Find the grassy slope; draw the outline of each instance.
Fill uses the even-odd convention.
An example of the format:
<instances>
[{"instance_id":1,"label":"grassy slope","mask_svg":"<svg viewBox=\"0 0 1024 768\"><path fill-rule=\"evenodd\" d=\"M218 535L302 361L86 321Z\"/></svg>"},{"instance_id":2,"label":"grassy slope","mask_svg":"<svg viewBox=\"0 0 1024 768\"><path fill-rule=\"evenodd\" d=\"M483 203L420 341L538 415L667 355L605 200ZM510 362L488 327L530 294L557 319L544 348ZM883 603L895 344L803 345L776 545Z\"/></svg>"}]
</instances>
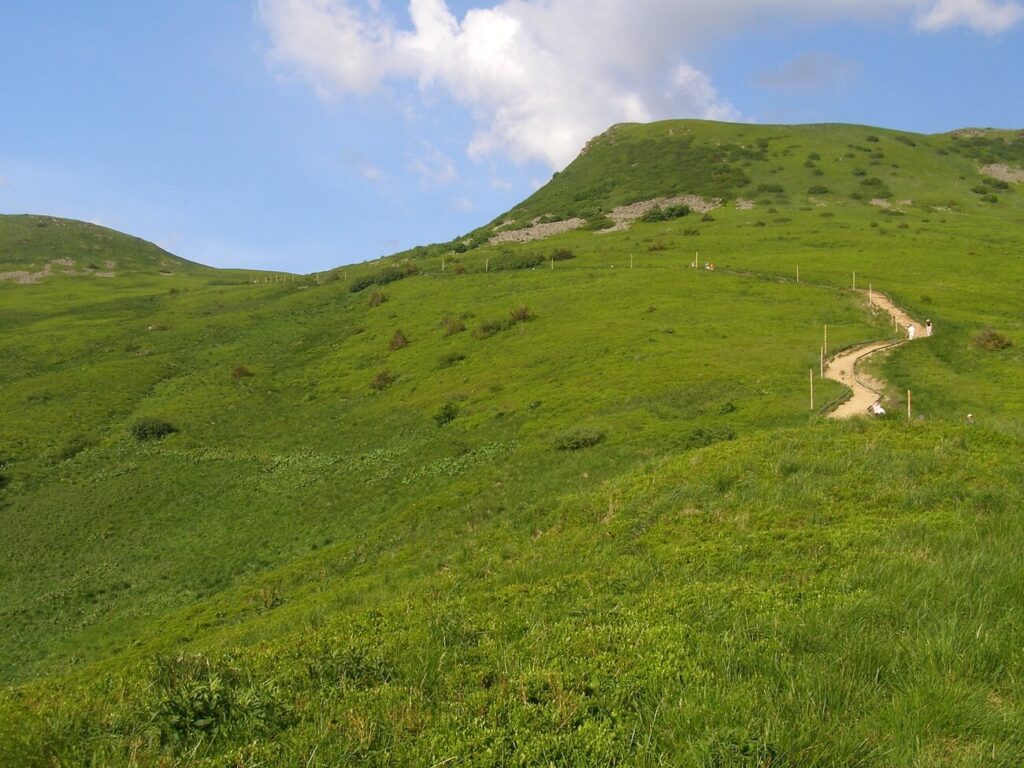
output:
<instances>
[{"instance_id":1,"label":"grassy slope","mask_svg":"<svg viewBox=\"0 0 1024 768\"><path fill-rule=\"evenodd\" d=\"M898 482L902 445L915 444L926 472L913 472L906 508L922 518L920 531L950 540L920 588L948 597L972 551L982 567L1011 578L1013 561L990 546L963 547L971 519L1013 503L1019 486L1000 491L971 479L1009 466L1020 455L1022 356L971 350L969 338L985 324L1021 341L1019 193L1002 193L996 204L972 192L978 163L948 137L912 137L913 148L891 133L858 127L760 128L698 123L615 128L651 166L624 176L595 148L527 203L528 217L572 213L556 208L582 162L641 196L730 190L665 188L654 169L665 154L650 132L697 133L715 145L765 137L764 158L738 161L757 206L748 212L727 206L703 223L696 216L607 236L578 232L528 246L479 249L442 272L436 256L416 262L424 274L384 287L388 301L371 309L348 285L372 265L339 272L337 282L237 286L211 272L115 278L116 292L90 280L55 278L34 286L1 286L4 359L0 405L8 487L0 493L4 632L0 639L8 679L74 668L117 651L131 689L158 649L263 643L226 666L253 667L259 680L286 678L280 701L289 723L309 695L349 724L332 731L328 762L384 750L427 763L389 702L411 702L405 710L441 757L472 748L473 739L543 748L531 695L508 696L509 668L521 687L562 685L552 675L565 668L607 687L614 712L632 689L600 671L629 669L608 614L590 630L589 605L634 605L634 615L662 629L647 637L655 657L697 629L696 614L665 607L694 600L678 564L723 561L701 605L727 629L752 614L795 633L808 616L784 612L769 584L751 577L728 529L719 538L700 528L691 541L672 532L647 558L645 569L629 568L629 535L596 539L593 528L577 526L569 544L534 546L561 509L570 519L599 513L647 534L646 509L685 510L689 502L659 458L738 433L740 440L707 453L706 492L728 499L737 483L752 488L731 499L753 538L774 539L778 508L792 508L795 522L781 538L833 545L839 535L815 522L823 504L858 532L848 556L862 561L865 576L899 564L922 540L889 542L885 501ZM857 674L833 688L836 711L867 708L862 723L828 750L820 722L796 712L817 686L833 686L828 668L843 660L844 560L824 558L815 621L827 622L822 646L791 649L789 658L810 670L772 717L755 715L771 687L748 690L747 709L710 703L732 687L714 676L700 712L654 706L667 720L648 724L652 698L637 698L629 716L589 724L581 737L559 733L547 754L591 760L628 748L618 727L647 728L651 755L729 763L729 750L775 750L806 763L818 748L823 762L914 753L927 764L943 744L968 764L981 759L978 746L1020 749L1010 736L1021 705L999 686L1000 675L1020 673L1009 651L993 651L1002 667L946 669L956 679L987 687L1005 704L1003 731L958 690L948 732L984 716L983 732L935 734L923 748L906 736L912 698L941 681L902 677L885 705L862 690ZM764 430L804 425L806 369L815 364L821 324L829 323L833 348L886 334L839 289L854 269L920 315L929 314L942 332L884 364L896 387L911 386L928 420L958 422L966 409L1005 437L937 425L923 432L868 431L868 439L820 426L805 450L801 438L757 437ZM323 644L342 649L377 612L387 617L376 642L389 649L396 685L304 683L273 661L293 651L300 667L323 655L290 635L298 622L319 626ZM146 729L130 712L161 718L157 702L130 699L115 728L92 717L87 685L55 731L34 717L33 738L75 754L81 736L107 727L115 752ZM880 582L853 594L853 605L893 617L872 629L880 644L910 620L902 596ZM881 177L897 200L914 199L901 216L890 216L847 195L864 179L849 172L859 166ZM484 261L569 247L578 257L551 270L483 273ZM756 676L782 670L748 637L715 661ZM182 431L153 446L136 446L124 436L134 416L154 414L170 419ZM455 622L492 632L482 661L449 651L446 610ZM923 647L957 612L941 600L902 657L917 672L930 659ZM799 263L804 284L683 269L699 246L703 257L736 271L789 276ZM284 722L229 721L215 751L279 730ZM470 335L482 323L526 303L538 318L482 340ZM554 452L555 435L582 425L608 436L600 445L577 453ZM475 696L505 700L512 709L477 733L466 719ZM723 636L709 629L669 665L702 664ZM785 481L819 457L833 462L804 496ZM807 552L762 546L780 573L803 572ZM639 670L636 689L688 698L687 688L671 688L662 674ZM604 666L556 638L596 631ZM617 507L636 483L664 483L665 499ZM931 476L965 470L943 486L956 502L948 510L929 488ZM452 695L478 673L505 665L484 691ZM285 748L309 755L315 727L305 721ZM373 394L367 383L382 369L398 375L391 389ZM464 317L467 331L444 338L440 321L448 314ZM456 403L457 419L440 429L431 418L446 401ZM805 184L823 184L843 193L808 199ZM631 472L657 461L654 480L627 479ZM401 327L412 343L388 351L388 339ZM191 726L164 735L189 742L203 734ZM1005 542L1020 541L1011 520L1000 518ZM871 724L882 729L877 743L857 746ZM855 442L878 441L879 466ZM819 384L819 402L839 395L834 384ZM104 677L103 668L82 667L80 680ZM37 753L30 743L7 741L22 756ZM441 368L440 358L458 351L466 360ZM231 367L244 363L255 375L233 379ZM756 192L760 184L781 183L786 193ZM508 616L494 600L511 588ZM850 497L837 492L838 478L846 478Z\"/></svg>"}]
</instances>

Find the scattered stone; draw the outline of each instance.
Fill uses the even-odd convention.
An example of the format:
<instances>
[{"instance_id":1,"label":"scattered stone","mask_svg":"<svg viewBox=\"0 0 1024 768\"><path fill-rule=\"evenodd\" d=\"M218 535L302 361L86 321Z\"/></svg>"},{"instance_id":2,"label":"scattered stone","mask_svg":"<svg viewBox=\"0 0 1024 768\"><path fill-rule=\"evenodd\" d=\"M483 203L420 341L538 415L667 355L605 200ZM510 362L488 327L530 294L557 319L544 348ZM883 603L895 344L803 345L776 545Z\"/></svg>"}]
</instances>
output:
<instances>
[{"instance_id":1,"label":"scattered stone","mask_svg":"<svg viewBox=\"0 0 1024 768\"><path fill-rule=\"evenodd\" d=\"M1012 167L1005 164L992 164L980 168L980 173L995 179L1009 183L1020 183L1024 182L1024 169Z\"/></svg>"}]
</instances>

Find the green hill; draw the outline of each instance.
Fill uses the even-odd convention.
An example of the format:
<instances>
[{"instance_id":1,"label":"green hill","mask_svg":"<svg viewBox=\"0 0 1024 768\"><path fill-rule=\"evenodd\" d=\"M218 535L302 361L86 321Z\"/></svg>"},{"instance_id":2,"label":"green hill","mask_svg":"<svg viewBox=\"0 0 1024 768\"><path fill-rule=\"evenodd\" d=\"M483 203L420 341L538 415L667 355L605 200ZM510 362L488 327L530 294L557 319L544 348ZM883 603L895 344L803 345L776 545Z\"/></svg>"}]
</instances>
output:
<instances>
[{"instance_id":1,"label":"green hill","mask_svg":"<svg viewBox=\"0 0 1024 768\"><path fill-rule=\"evenodd\" d=\"M1013 171L1024 165L1024 140L1012 131L923 136L852 126L749 126L680 121L613 128L537 194L469 237L318 275L264 283L181 261L120 235L113 279L0 280L0 679L0 765L74 765L1018 765L1024 756L1019 658L1024 437L1024 315L1020 314L1024 205ZM821 415L845 393L837 383L815 380L815 410L808 406L808 370L817 369L824 324L831 351L894 333L850 288L855 275L938 329L876 364L891 416L870 422L832 423ZM56 220L0 217L3 264L38 265L65 248L79 264L102 231ZM906 390L913 389L915 419L905 419ZM54 238L74 231L77 251Z\"/></svg>"},{"instance_id":2,"label":"green hill","mask_svg":"<svg viewBox=\"0 0 1024 768\"><path fill-rule=\"evenodd\" d=\"M21 215L0 215L0 281L27 283L35 283L52 276L113 277L118 275L146 273L167 275L176 272L208 271L208 268L173 255L150 243L97 225L45 216Z\"/></svg>"}]
</instances>

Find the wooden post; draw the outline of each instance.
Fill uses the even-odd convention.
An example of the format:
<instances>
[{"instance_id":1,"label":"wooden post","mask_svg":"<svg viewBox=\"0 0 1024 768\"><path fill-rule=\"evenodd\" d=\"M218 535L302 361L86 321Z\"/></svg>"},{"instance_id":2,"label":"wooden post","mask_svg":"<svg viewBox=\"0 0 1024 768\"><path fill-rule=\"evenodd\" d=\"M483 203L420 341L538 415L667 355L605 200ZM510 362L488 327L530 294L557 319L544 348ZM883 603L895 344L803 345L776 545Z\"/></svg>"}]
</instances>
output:
<instances>
[{"instance_id":1,"label":"wooden post","mask_svg":"<svg viewBox=\"0 0 1024 768\"><path fill-rule=\"evenodd\" d=\"M489 258L487 259L485 259L485 272L489 272Z\"/></svg>"},{"instance_id":2,"label":"wooden post","mask_svg":"<svg viewBox=\"0 0 1024 768\"><path fill-rule=\"evenodd\" d=\"M813 411L814 409L814 390L813 367L809 371L810 395L810 410Z\"/></svg>"},{"instance_id":3,"label":"wooden post","mask_svg":"<svg viewBox=\"0 0 1024 768\"><path fill-rule=\"evenodd\" d=\"M633 254L630 254L630 269L633 269L633 264L634 258Z\"/></svg>"},{"instance_id":4,"label":"wooden post","mask_svg":"<svg viewBox=\"0 0 1024 768\"><path fill-rule=\"evenodd\" d=\"M442 258L441 271L444 272L445 270L445 259L443 255Z\"/></svg>"},{"instance_id":5,"label":"wooden post","mask_svg":"<svg viewBox=\"0 0 1024 768\"><path fill-rule=\"evenodd\" d=\"M820 377L824 379L824 361L825 355L824 346L820 350Z\"/></svg>"},{"instance_id":6,"label":"wooden post","mask_svg":"<svg viewBox=\"0 0 1024 768\"><path fill-rule=\"evenodd\" d=\"M800 281L800 269L798 264L796 267L796 282L799 283Z\"/></svg>"},{"instance_id":7,"label":"wooden post","mask_svg":"<svg viewBox=\"0 0 1024 768\"><path fill-rule=\"evenodd\" d=\"M827 353L827 348L828 346L827 341L828 337L827 332L827 323L824 327L824 339L823 346Z\"/></svg>"},{"instance_id":8,"label":"wooden post","mask_svg":"<svg viewBox=\"0 0 1024 768\"><path fill-rule=\"evenodd\" d=\"M871 284L869 282L869 306L870 308L873 304L873 289Z\"/></svg>"},{"instance_id":9,"label":"wooden post","mask_svg":"<svg viewBox=\"0 0 1024 768\"><path fill-rule=\"evenodd\" d=\"M856 290L856 273L857 272L853 271L853 290Z\"/></svg>"},{"instance_id":10,"label":"wooden post","mask_svg":"<svg viewBox=\"0 0 1024 768\"><path fill-rule=\"evenodd\" d=\"M912 393L909 388L907 391L907 411L908 421L912 419Z\"/></svg>"},{"instance_id":11,"label":"wooden post","mask_svg":"<svg viewBox=\"0 0 1024 768\"><path fill-rule=\"evenodd\" d=\"M550 260L550 269L553 270L554 268L554 260L553 255Z\"/></svg>"},{"instance_id":12,"label":"wooden post","mask_svg":"<svg viewBox=\"0 0 1024 768\"><path fill-rule=\"evenodd\" d=\"M696 251L695 252L695 256L693 266L694 270L699 268L699 250L698 250Z\"/></svg>"}]
</instances>

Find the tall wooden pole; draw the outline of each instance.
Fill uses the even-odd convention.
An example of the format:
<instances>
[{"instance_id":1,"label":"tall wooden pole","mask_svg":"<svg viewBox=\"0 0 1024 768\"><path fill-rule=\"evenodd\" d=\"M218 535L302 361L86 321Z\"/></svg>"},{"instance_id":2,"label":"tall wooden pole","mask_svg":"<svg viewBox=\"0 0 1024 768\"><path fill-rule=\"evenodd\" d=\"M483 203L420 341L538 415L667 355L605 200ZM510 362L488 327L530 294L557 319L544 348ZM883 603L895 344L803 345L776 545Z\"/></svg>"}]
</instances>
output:
<instances>
[{"instance_id":1,"label":"tall wooden pole","mask_svg":"<svg viewBox=\"0 0 1024 768\"><path fill-rule=\"evenodd\" d=\"M796 282L799 283L800 281L800 269L798 264L796 267Z\"/></svg>"},{"instance_id":2,"label":"tall wooden pole","mask_svg":"<svg viewBox=\"0 0 1024 768\"><path fill-rule=\"evenodd\" d=\"M810 398L810 410L813 411L814 409L814 388L813 367L809 371Z\"/></svg>"},{"instance_id":3,"label":"tall wooden pole","mask_svg":"<svg viewBox=\"0 0 1024 768\"><path fill-rule=\"evenodd\" d=\"M828 345L827 341L828 337L827 330L827 323L824 327L824 348L827 352Z\"/></svg>"},{"instance_id":4,"label":"tall wooden pole","mask_svg":"<svg viewBox=\"0 0 1024 768\"><path fill-rule=\"evenodd\" d=\"M856 290L856 273L857 272L853 271L853 290Z\"/></svg>"}]
</instances>

